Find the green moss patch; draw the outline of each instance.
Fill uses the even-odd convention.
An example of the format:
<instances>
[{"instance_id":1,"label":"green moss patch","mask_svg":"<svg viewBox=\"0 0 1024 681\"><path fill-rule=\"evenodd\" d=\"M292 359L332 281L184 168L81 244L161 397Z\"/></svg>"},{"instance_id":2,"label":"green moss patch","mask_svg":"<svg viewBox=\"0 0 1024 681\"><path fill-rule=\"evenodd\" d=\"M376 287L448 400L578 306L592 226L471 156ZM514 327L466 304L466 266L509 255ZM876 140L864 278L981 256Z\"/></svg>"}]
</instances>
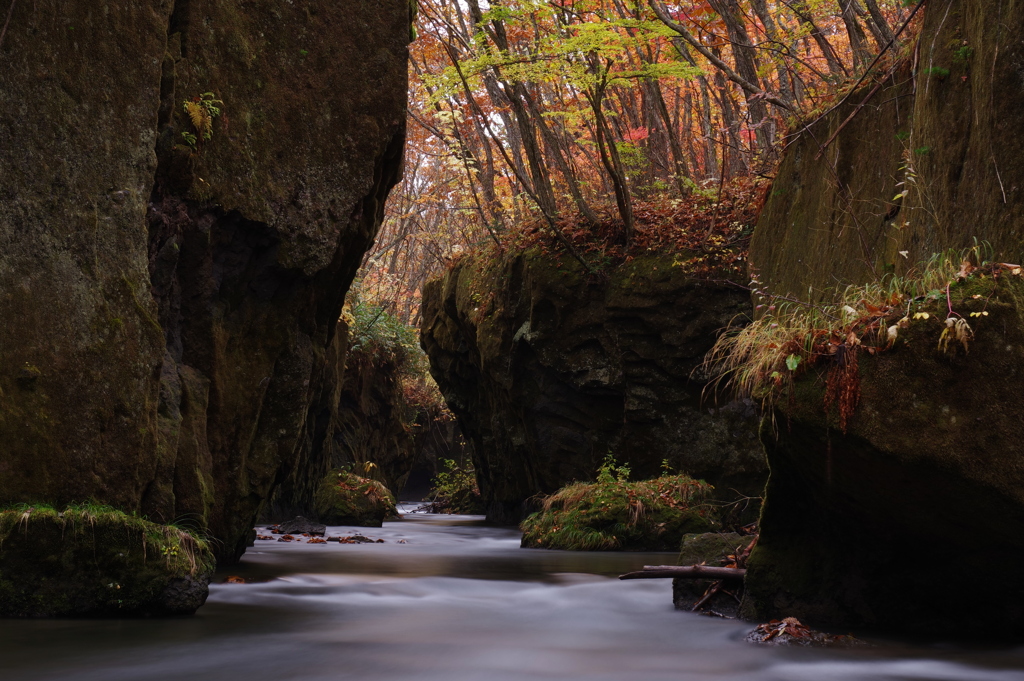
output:
<instances>
[{"instance_id":1,"label":"green moss patch","mask_svg":"<svg viewBox=\"0 0 1024 681\"><path fill-rule=\"evenodd\" d=\"M70 506L60 511L51 507L22 505L0 510L0 617L86 616L125 616L191 614L207 600L209 579L216 565L208 544L182 529L153 523L106 506Z\"/></svg>"},{"instance_id":2,"label":"green moss patch","mask_svg":"<svg viewBox=\"0 0 1024 681\"><path fill-rule=\"evenodd\" d=\"M713 531L719 526L718 510L708 502L713 486L684 475L669 475L645 481L628 482L628 469L610 467L606 464L601 469L596 483L574 483L545 498L542 511L531 515L522 524L522 547L576 550L672 550L679 548L683 534ZM613 473L625 470L627 475Z\"/></svg>"},{"instance_id":3,"label":"green moss patch","mask_svg":"<svg viewBox=\"0 0 1024 681\"><path fill-rule=\"evenodd\" d=\"M380 527L384 519L397 515L394 497L384 484L375 480L358 476L348 471L338 469L328 473L319 486L315 498L315 507L320 520L325 523L335 525L351 525L367 527Z\"/></svg>"}]
</instances>

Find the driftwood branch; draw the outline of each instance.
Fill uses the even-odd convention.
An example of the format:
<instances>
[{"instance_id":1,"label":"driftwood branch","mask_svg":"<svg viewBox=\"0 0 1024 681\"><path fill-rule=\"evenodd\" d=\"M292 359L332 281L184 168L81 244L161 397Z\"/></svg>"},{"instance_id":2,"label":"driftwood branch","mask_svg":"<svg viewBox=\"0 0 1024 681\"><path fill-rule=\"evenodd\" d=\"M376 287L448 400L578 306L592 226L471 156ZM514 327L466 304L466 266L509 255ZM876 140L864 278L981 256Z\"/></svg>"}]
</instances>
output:
<instances>
[{"instance_id":1,"label":"driftwood branch","mask_svg":"<svg viewBox=\"0 0 1024 681\"><path fill-rule=\"evenodd\" d=\"M676 578L703 579L707 578L719 580L726 579L744 579L747 569L739 568L716 567L703 565L681 566L674 566L664 565L662 566L646 566L640 571L630 572L619 576L619 580L635 579Z\"/></svg>"}]
</instances>

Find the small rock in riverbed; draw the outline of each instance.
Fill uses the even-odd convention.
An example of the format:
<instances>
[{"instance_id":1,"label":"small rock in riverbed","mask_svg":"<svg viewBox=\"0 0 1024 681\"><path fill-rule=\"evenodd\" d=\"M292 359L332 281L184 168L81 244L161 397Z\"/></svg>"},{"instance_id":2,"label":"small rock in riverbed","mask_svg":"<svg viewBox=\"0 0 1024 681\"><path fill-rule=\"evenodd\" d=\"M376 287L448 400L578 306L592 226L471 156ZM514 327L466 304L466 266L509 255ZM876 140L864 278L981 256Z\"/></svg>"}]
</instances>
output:
<instances>
[{"instance_id":1,"label":"small rock in riverbed","mask_svg":"<svg viewBox=\"0 0 1024 681\"><path fill-rule=\"evenodd\" d=\"M342 544L356 544L379 543L385 543L385 540L381 539L375 540L362 535L353 535L340 537L334 536L328 537L325 541L332 542L336 542Z\"/></svg>"},{"instance_id":2,"label":"small rock in riverbed","mask_svg":"<svg viewBox=\"0 0 1024 681\"><path fill-rule=\"evenodd\" d=\"M804 625L796 618L790 617L782 620L774 620L760 625L745 638L749 642L770 645L788 646L792 645L818 647L830 647L845 648L866 646L871 645L850 635L838 635L828 634L810 629Z\"/></svg>"},{"instance_id":3,"label":"small rock in riverbed","mask_svg":"<svg viewBox=\"0 0 1024 681\"><path fill-rule=\"evenodd\" d=\"M324 536L326 531L326 525L312 522L301 516L299 516L294 519L280 524L277 529L286 534L304 534L316 536Z\"/></svg>"}]
</instances>

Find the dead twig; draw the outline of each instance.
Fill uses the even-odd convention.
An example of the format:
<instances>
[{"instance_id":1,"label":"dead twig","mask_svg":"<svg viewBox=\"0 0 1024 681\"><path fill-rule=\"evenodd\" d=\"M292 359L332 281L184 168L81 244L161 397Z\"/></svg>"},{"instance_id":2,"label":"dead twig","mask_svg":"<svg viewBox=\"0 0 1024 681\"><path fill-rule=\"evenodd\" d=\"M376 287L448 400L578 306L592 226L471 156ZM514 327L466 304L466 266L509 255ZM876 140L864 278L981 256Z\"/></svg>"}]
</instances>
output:
<instances>
[{"instance_id":1,"label":"dead twig","mask_svg":"<svg viewBox=\"0 0 1024 681\"><path fill-rule=\"evenodd\" d=\"M700 599L692 606L691 611L698 611L716 595L721 591L724 584L724 580L719 580L711 585Z\"/></svg>"},{"instance_id":2,"label":"dead twig","mask_svg":"<svg viewBox=\"0 0 1024 681\"><path fill-rule=\"evenodd\" d=\"M7 32L13 13L17 0L12 0L11 2L3 28L0 31L0 47L2 47L3 42Z\"/></svg>"}]
</instances>

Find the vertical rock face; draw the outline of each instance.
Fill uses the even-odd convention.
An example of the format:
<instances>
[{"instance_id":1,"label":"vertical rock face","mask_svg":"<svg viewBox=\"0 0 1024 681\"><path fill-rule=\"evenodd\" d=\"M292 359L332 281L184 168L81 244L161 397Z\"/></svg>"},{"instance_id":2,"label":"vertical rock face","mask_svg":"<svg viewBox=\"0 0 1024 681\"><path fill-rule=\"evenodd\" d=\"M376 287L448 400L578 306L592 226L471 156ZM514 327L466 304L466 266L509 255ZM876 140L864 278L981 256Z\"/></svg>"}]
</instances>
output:
<instances>
[{"instance_id":1,"label":"vertical rock face","mask_svg":"<svg viewBox=\"0 0 1024 681\"><path fill-rule=\"evenodd\" d=\"M807 296L810 285L814 292L905 270L941 250L972 246L975 239L990 242L999 258L1015 263L1024 253L1024 223L1019 219L1024 201L1024 135L1020 135L1024 46L1016 38L1024 22L1024 9L981 0L938 0L927 5L914 56L903 60L875 92L872 84L852 93L837 110L817 120L790 143L751 242L750 261L773 292Z\"/></svg>"},{"instance_id":2,"label":"vertical rock face","mask_svg":"<svg viewBox=\"0 0 1024 681\"><path fill-rule=\"evenodd\" d=\"M340 466L346 463L364 464L371 463L377 467L376 477L382 480L393 494L398 495L402 490L414 465L415 452L411 426L415 410L408 404L403 391L401 368L393 360L357 350L350 353L338 412L337 431L334 440L333 465Z\"/></svg>"},{"instance_id":3,"label":"vertical rock face","mask_svg":"<svg viewBox=\"0 0 1024 681\"><path fill-rule=\"evenodd\" d=\"M167 522L186 519L206 527L221 543L221 559L240 556L250 525L275 484L316 448L316 413L334 406L330 356L337 353L336 326L345 291L378 226L385 197L401 170L410 10L407 0L293 3L192 0L61 5L43 0L17 4L0 52L0 178L0 379L0 503L42 500L58 503L93 498ZM206 94L220 101L209 140L183 107Z\"/></svg>"},{"instance_id":4,"label":"vertical rock face","mask_svg":"<svg viewBox=\"0 0 1024 681\"><path fill-rule=\"evenodd\" d=\"M589 279L574 265L529 251L494 262L483 256L462 259L444 278L424 288L422 343L430 358L432 373L473 448L474 463L490 520L517 523L526 509L524 501L538 493L550 493L573 480L590 480L607 453L630 465L638 479L658 474L662 463L717 485L721 494L760 496L767 471L756 432L758 417L752 405L733 403L716 410L701 402L702 380L690 380L720 329L749 307L749 297L741 291L688 278L669 256L640 257L611 271L606 279Z\"/></svg>"},{"instance_id":5,"label":"vertical rock face","mask_svg":"<svg viewBox=\"0 0 1024 681\"><path fill-rule=\"evenodd\" d=\"M137 507L144 489L155 476L157 379L164 345L148 283L146 212L155 173L156 116L160 98L160 63L166 48L169 6L154 0L101 5L46 2L16 4L0 52L0 266L0 503L46 499L62 502L98 497L118 506Z\"/></svg>"},{"instance_id":6,"label":"vertical rock face","mask_svg":"<svg viewBox=\"0 0 1024 681\"><path fill-rule=\"evenodd\" d=\"M975 327L970 352L942 353L936 348L948 311L945 294L932 307L930 320L912 322L891 350L860 362L860 404L844 434L823 414L821 385L808 378L799 384L794 399L780 399L777 430L763 432L771 470L759 542L749 561L744 612L758 620L790 615L820 626L855 626L944 635L1018 636L1024 627L1020 580L992 568L992 554L1011 565L1024 558L1024 545L1013 530L1024 518L1020 385L1024 370L1023 301L1020 279L1009 274L996 282L976 278L952 287L951 308ZM1024 61L1024 8L974 0L944 0L928 3L913 58L903 62L853 119L848 118L874 87L857 92L790 145L753 238L750 259L771 292L815 297L829 285L872 280L944 250L989 241L996 260L1017 263L1024 252L1024 225L1019 218L1024 197L1021 65Z\"/></svg>"},{"instance_id":7,"label":"vertical rock face","mask_svg":"<svg viewBox=\"0 0 1024 681\"><path fill-rule=\"evenodd\" d=\"M313 444L307 465L298 468L283 482L266 513L267 518L275 521L302 515L327 522L318 515L314 502L315 491L330 469L353 469L356 474L379 480L396 496L401 492L410 473L421 457L417 455L411 420L416 411L407 401L403 391L400 363L386 353L355 349L341 354L341 361L332 363L330 407L320 404L313 421Z\"/></svg>"},{"instance_id":8,"label":"vertical rock face","mask_svg":"<svg viewBox=\"0 0 1024 681\"><path fill-rule=\"evenodd\" d=\"M976 332L969 353L944 354L935 347L945 325L937 319L947 301L938 301L930 319L913 324L893 350L860 360L860 405L844 434L825 418L822 406L824 387L805 376L793 400L783 400L774 430L766 422L763 434L771 469L758 543L748 564L743 614L758 621L791 615L822 626L855 627L946 636L1018 637L1024 629L1024 587L1015 573L1001 568L1024 561L1024 543L1016 529L1024 520L1024 466L1021 461L1024 419L1020 388L1024 375L1024 282L1013 280L995 284L978 300L953 290L953 307L972 320ZM984 308L986 317L968 316Z\"/></svg>"}]
</instances>

